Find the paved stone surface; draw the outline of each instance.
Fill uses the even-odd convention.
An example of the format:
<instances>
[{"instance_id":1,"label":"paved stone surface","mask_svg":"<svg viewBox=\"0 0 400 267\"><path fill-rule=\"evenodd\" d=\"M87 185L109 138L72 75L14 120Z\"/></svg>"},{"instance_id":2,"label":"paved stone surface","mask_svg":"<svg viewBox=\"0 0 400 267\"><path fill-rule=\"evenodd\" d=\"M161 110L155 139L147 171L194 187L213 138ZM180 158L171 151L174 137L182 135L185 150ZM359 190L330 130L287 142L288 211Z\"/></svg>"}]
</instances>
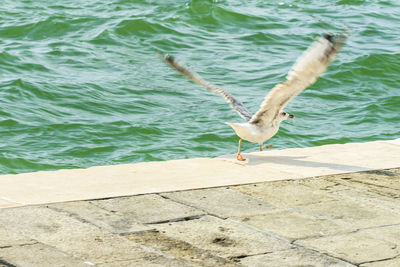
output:
<instances>
[{"instance_id":1,"label":"paved stone surface","mask_svg":"<svg viewBox=\"0 0 400 267\"><path fill-rule=\"evenodd\" d=\"M363 264L359 266L366 267L399 267L400 265L400 257L398 258L392 259L375 262Z\"/></svg>"},{"instance_id":2,"label":"paved stone surface","mask_svg":"<svg viewBox=\"0 0 400 267\"><path fill-rule=\"evenodd\" d=\"M49 208L64 212L70 216L77 218L78 220L85 221L111 232L118 233L125 233L145 231L151 230L152 228L134 221L133 218L126 216L117 211L113 212L110 212L95 205L91 202L87 201L81 201L79 202L71 202L52 204L48 205Z\"/></svg>"},{"instance_id":3,"label":"paved stone surface","mask_svg":"<svg viewBox=\"0 0 400 267\"><path fill-rule=\"evenodd\" d=\"M80 201L0 209L0 267L19 266L99 266L103 267L140 266L333 266L400 267L400 168L376 171L315 177L302 179L194 190L85 201Z\"/></svg>"},{"instance_id":4,"label":"paved stone surface","mask_svg":"<svg viewBox=\"0 0 400 267\"><path fill-rule=\"evenodd\" d=\"M263 233L250 229L243 225L232 222L228 220L224 220L211 216L206 216L199 219L172 223L161 224L155 225L156 229L164 234L194 245L198 248L213 252L218 256L226 258L230 258L239 257L243 255L251 255L271 252L277 250L282 250L291 247L288 243L269 236ZM191 230L196 228L196 231Z\"/></svg>"},{"instance_id":5,"label":"paved stone surface","mask_svg":"<svg viewBox=\"0 0 400 267\"><path fill-rule=\"evenodd\" d=\"M347 186L353 188L360 189L364 191L377 193L383 195L394 198L400 198L400 183L399 185L400 174L395 170L375 170L377 171L360 172L362 173L345 174L330 176L325 177L324 180L333 181L342 185Z\"/></svg>"},{"instance_id":6,"label":"paved stone surface","mask_svg":"<svg viewBox=\"0 0 400 267\"><path fill-rule=\"evenodd\" d=\"M341 198L351 200L361 204L365 204L375 206L387 211L395 213L400 214L400 198L394 198L382 195L375 192L366 191L361 189L348 187L342 190L331 192Z\"/></svg>"},{"instance_id":7,"label":"paved stone surface","mask_svg":"<svg viewBox=\"0 0 400 267\"><path fill-rule=\"evenodd\" d=\"M301 239L335 234L353 231L357 229L339 225L329 220L311 216L306 214L304 214L291 210L281 210L283 211L273 212L268 214L253 216L248 216L237 218L244 223L255 227L264 231L284 238L290 241Z\"/></svg>"},{"instance_id":8,"label":"paved stone surface","mask_svg":"<svg viewBox=\"0 0 400 267\"><path fill-rule=\"evenodd\" d=\"M147 257L143 259L134 260L126 261L118 261L101 264L96 265L96 266L103 267L134 267L138 266L149 267L168 267L172 266L181 267L191 266L184 263L173 259L169 259L164 257Z\"/></svg>"},{"instance_id":9,"label":"paved stone surface","mask_svg":"<svg viewBox=\"0 0 400 267\"><path fill-rule=\"evenodd\" d=\"M363 233L349 233L351 234L340 235L297 241L296 243L316 250L334 257L344 259L354 264L360 264L366 262L376 261L393 258L400 254L400 247L393 243L382 240Z\"/></svg>"},{"instance_id":10,"label":"paved stone surface","mask_svg":"<svg viewBox=\"0 0 400 267\"><path fill-rule=\"evenodd\" d=\"M0 256L4 261L11 263L18 266L37 266L50 267L54 266L65 267L73 266L80 267L86 267L90 266L90 263L83 260L72 257L72 256L51 247L38 243L34 244L19 246L13 246L1 249Z\"/></svg>"},{"instance_id":11,"label":"paved stone surface","mask_svg":"<svg viewBox=\"0 0 400 267\"><path fill-rule=\"evenodd\" d=\"M240 263L246 266L259 267L264 267L266 266L271 267L294 266L307 266L324 267L328 266L341 267L345 267L356 266L349 263L328 256L315 251L310 250L302 248L295 248L288 250L278 251L271 253L260 255L246 257L241 260Z\"/></svg>"},{"instance_id":12,"label":"paved stone surface","mask_svg":"<svg viewBox=\"0 0 400 267\"><path fill-rule=\"evenodd\" d=\"M400 245L400 224L398 225L394 225L382 227L374 228L369 228L359 232L365 232L373 236L375 236L381 239Z\"/></svg>"},{"instance_id":13,"label":"paved stone surface","mask_svg":"<svg viewBox=\"0 0 400 267\"><path fill-rule=\"evenodd\" d=\"M211 251L204 249L199 248L193 244L172 237L160 232L142 232L144 233L133 234L125 236L128 239L143 245L155 248L161 251L178 259L183 263L190 265L199 266L208 266L212 267L217 266L234 266L238 264L235 261L214 255Z\"/></svg>"},{"instance_id":14,"label":"paved stone surface","mask_svg":"<svg viewBox=\"0 0 400 267\"><path fill-rule=\"evenodd\" d=\"M193 190L162 194L164 196L173 200L178 201L187 205L194 206L201 209L210 214L225 218L235 216L248 216L266 213L270 212L276 209L275 207L248 195L242 194L236 191L224 188L211 188L213 189ZM216 205L216 203L220 203L222 205Z\"/></svg>"},{"instance_id":15,"label":"paved stone surface","mask_svg":"<svg viewBox=\"0 0 400 267\"><path fill-rule=\"evenodd\" d=\"M178 219L176 218L192 217L204 214L204 212L182 204L166 199L159 195L155 194L151 194L147 195L143 195L139 196L116 198L91 202L95 205L111 212L118 212L126 215L140 222L147 223L152 223L163 222Z\"/></svg>"},{"instance_id":16,"label":"paved stone surface","mask_svg":"<svg viewBox=\"0 0 400 267\"><path fill-rule=\"evenodd\" d=\"M30 238L14 232L1 226L0 227L0 248L5 247L7 247L17 245L24 245L36 243L38 242Z\"/></svg>"},{"instance_id":17,"label":"paved stone surface","mask_svg":"<svg viewBox=\"0 0 400 267\"><path fill-rule=\"evenodd\" d=\"M0 226L25 236L31 237L40 242L53 247L70 255L94 263L102 263L123 260L141 259L144 257L159 256L126 239L101 230L89 224L77 220L73 218L45 207L22 207L24 208L6 209L1 211L0 216Z\"/></svg>"},{"instance_id":18,"label":"paved stone surface","mask_svg":"<svg viewBox=\"0 0 400 267\"><path fill-rule=\"evenodd\" d=\"M325 190L311 188L302 184L301 185L302 180L293 180L289 181L279 181L267 183L254 184L241 186L232 187L232 189L257 198L265 202L270 203L278 207L285 208L294 207L317 203L337 200L336 196L327 195Z\"/></svg>"},{"instance_id":19,"label":"paved stone surface","mask_svg":"<svg viewBox=\"0 0 400 267\"><path fill-rule=\"evenodd\" d=\"M400 223L400 214L387 211L379 207L380 206L369 205L350 200L340 199L342 200L338 201L323 203L313 204L301 207L299 210L308 214L322 218L328 219L343 225L350 225L357 228L364 228L377 226L381 226Z\"/></svg>"}]
</instances>

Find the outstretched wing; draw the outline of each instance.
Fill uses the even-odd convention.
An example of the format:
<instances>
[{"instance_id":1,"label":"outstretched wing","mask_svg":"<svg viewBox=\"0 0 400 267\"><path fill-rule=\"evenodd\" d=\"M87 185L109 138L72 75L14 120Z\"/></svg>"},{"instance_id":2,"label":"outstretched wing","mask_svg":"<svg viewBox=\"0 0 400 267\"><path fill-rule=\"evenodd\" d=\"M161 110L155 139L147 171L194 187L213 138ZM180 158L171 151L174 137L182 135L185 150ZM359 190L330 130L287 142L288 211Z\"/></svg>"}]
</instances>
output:
<instances>
[{"instance_id":1,"label":"outstretched wing","mask_svg":"<svg viewBox=\"0 0 400 267\"><path fill-rule=\"evenodd\" d=\"M244 120L249 121L252 116L242 103L227 92L206 81L196 73L191 71L173 57L169 55L165 55L164 58L167 63L172 67L194 82L195 83L205 87L210 91L217 94L223 96L230 105Z\"/></svg>"},{"instance_id":2,"label":"outstretched wing","mask_svg":"<svg viewBox=\"0 0 400 267\"><path fill-rule=\"evenodd\" d=\"M260 108L251 119L250 123L261 125L269 124L273 122L286 105L297 95L316 81L319 76L323 73L339 51L346 39L346 34L339 34L337 35L324 35L320 37L299 57L286 77L286 81L275 86L267 95L262 103Z\"/></svg>"}]
</instances>

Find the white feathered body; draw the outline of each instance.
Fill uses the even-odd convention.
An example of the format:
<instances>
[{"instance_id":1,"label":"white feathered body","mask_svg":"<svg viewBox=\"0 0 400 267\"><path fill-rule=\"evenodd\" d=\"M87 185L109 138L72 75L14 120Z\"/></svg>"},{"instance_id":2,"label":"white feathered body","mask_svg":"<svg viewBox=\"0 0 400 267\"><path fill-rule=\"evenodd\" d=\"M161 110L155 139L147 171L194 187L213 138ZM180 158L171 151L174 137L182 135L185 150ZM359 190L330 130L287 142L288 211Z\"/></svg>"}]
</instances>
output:
<instances>
[{"instance_id":1,"label":"white feathered body","mask_svg":"<svg viewBox=\"0 0 400 267\"><path fill-rule=\"evenodd\" d=\"M246 122L242 123L225 123L232 127L238 136L242 139L250 142L257 143L261 145L266 141L271 138L278 132L280 124L278 123L268 125L264 125L261 127L251 123Z\"/></svg>"}]
</instances>

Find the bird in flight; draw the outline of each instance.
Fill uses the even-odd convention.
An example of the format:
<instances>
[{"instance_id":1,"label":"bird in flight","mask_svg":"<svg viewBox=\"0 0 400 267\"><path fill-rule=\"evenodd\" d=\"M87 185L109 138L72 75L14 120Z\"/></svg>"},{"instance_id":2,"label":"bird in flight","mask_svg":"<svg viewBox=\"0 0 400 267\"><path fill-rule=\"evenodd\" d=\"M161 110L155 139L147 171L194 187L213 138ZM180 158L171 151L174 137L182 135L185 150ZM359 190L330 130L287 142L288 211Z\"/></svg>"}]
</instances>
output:
<instances>
[{"instance_id":1,"label":"bird in flight","mask_svg":"<svg viewBox=\"0 0 400 267\"><path fill-rule=\"evenodd\" d=\"M237 123L233 123L227 122L233 129L239 137L239 146L237 154L237 160L242 161L246 160L241 154L241 145L243 140L259 144L260 152L273 146L269 145L263 147L263 143L272 137L278 132L281 122L289 118L294 118L294 115L287 113L283 110L291 100L309 86L314 83L320 75L324 72L335 57L346 40L347 35L343 33L333 35L331 34L325 34L321 36L315 41L311 45L297 60L288 73L285 81L277 85L267 94L258 111L253 115L247 110L243 104L229 93L206 81L196 73L190 70L180 62L170 55L164 55L165 61L172 67L195 83L203 86L211 92L221 95L239 115L243 118L245 122Z\"/></svg>"}]
</instances>

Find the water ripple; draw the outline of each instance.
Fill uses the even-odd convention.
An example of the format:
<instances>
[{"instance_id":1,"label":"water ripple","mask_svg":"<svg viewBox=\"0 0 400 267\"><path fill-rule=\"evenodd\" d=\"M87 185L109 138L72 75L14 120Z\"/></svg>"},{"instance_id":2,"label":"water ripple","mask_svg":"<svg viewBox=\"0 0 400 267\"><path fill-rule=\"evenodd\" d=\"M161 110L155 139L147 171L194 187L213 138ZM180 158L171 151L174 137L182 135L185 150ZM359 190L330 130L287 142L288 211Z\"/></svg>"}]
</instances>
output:
<instances>
[{"instance_id":1,"label":"water ripple","mask_svg":"<svg viewBox=\"0 0 400 267\"><path fill-rule=\"evenodd\" d=\"M279 148L312 146L334 143L357 142L399 138L400 95L398 88L400 81L400 52L398 48L398 3L394 1L373 1L340 0L330 3L318 1L220 1L186 0L157 2L150 0L34 1L6 0L0 8L0 122L0 173L14 173L145 161L221 155L235 152L238 139L224 121L241 121L224 100L189 82L163 64L155 52L174 54L208 80L227 90L244 102L250 111L255 112L266 94L274 85L284 80L287 72L300 53L322 32L336 31L347 25L353 33L342 52L323 77L291 102L286 111L296 114L296 120L283 123L280 132L268 142ZM256 151L258 145L243 143L243 151Z\"/></svg>"}]
</instances>

